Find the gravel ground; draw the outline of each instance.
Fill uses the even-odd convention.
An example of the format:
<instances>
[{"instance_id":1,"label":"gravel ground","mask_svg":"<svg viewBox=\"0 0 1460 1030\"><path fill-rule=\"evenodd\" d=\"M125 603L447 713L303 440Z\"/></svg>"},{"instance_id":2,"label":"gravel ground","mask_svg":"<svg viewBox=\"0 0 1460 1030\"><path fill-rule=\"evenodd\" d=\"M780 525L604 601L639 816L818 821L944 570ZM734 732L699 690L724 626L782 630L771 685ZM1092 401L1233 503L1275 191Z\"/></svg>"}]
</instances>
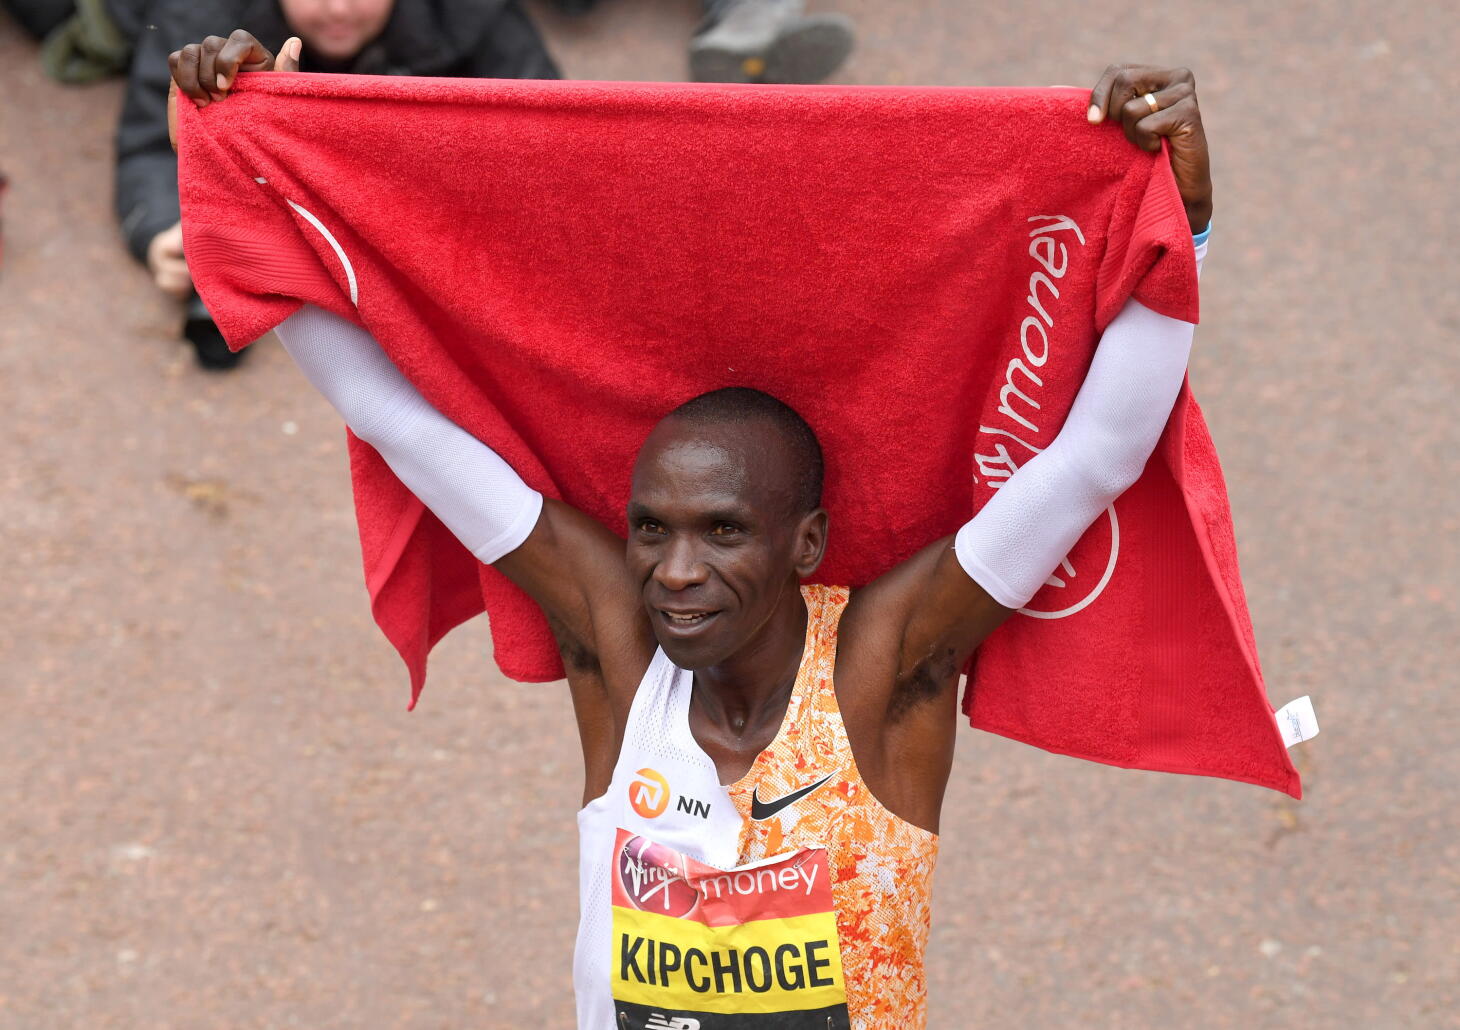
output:
<instances>
[{"instance_id":1,"label":"gravel ground","mask_svg":"<svg viewBox=\"0 0 1460 1030\"><path fill-rule=\"evenodd\" d=\"M178 315L122 252L111 217L109 155L119 84L65 90L42 79L31 44L0 19L0 166L10 177L0 298L0 536L12 568L0 610L0 1028L569 1027L569 963L577 909L574 822L580 768L564 689L504 683L491 665L485 624L463 626L438 650L422 707L407 716L405 675L366 611L340 426L275 345L261 345L237 375L206 377L174 338ZM1098 768L966 729L948 804L930 958L932 1027L1460 1027L1457 794L1457 473L1457 139L1447 101L1460 94L1460 23L1437 3L1172 3L1120 10L1045 1L998 5L969 0L839 1L863 32L844 82L1085 85L1115 58L1180 63L1196 68L1217 163L1217 219L1192 376L1226 463L1250 601L1274 702L1312 693L1325 731L1296 752L1308 793L1302 804L1241 784ZM683 0L610 0L590 19L542 18L568 73L581 78L679 79L695 9Z\"/></svg>"}]
</instances>

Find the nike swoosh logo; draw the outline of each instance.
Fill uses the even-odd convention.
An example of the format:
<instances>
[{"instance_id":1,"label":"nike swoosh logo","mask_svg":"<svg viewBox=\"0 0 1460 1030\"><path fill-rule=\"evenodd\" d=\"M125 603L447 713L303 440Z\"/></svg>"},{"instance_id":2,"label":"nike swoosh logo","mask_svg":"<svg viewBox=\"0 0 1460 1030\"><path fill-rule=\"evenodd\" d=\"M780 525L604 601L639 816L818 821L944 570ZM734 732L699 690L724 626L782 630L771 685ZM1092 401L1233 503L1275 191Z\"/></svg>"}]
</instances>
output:
<instances>
[{"instance_id":1,"label":"nike swoosh logo","mask_svg":"<svg viewBox=\"0 0 1460 1030\"><path fill-rule=\"evenodd\" d=\"M752 793L751 818L758 821L768 819L811 793L829 781L834 774L829 774L823 778L794 791L778 799L762 802L758 797L758 785Z\"/></svg>"}]
</instances>

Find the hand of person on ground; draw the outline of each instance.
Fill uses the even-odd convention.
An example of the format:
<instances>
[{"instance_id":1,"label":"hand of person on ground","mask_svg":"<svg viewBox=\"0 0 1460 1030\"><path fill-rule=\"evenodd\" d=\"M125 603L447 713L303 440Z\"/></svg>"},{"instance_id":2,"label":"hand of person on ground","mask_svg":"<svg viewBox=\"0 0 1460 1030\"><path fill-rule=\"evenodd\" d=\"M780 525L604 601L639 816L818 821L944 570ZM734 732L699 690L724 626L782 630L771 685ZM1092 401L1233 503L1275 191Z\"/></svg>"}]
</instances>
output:
<instances>
[{"instance_id":1,"label":"hand of person on ground","mask_svg":"<svg viewBox=\"0 0 1460 1030\"><path fill-rule=\"evenodd\" d=\"M152 237L147 249L147 264L156 284L163 292L184 300L192 291L193 286L189 270L183 255L182 227L180 222Z\"/></svg>"},{"instance_id":2,"label":"hand of person on ground","mask_svg":"<svg viewBox=\"0 0 1460 1030\"><path fill-rule=\"evenodd\" d=\"M1170 141L1172 167L1193 234L1203 232L1210 223L1213 208L1209 155L1192 72L1187 69L1168 69L1139 65L1109 65L1092 92L1088 120L1096 125L1109 118L1118 120L1128 140L1148 151L1158 150L1162 136Z\"/></svg>"},{"instance_id":3,"label":"hand of person on ground","mask_svg":"<svg viewBox=\"0 0 1460 1030\"><path fill-rule=\"evenodd\" d=\"M190 44L168 56L172 76L168 104L169 137L176 149L176 100L179 92L191 98L199 109L224 98L241 72L264 71L298 71L302 40L295 36L286 40L277 56L266 49L258 40L245 30L237 29L227 37L209 36L200 43Z\"/></svg>"}]
</instances>

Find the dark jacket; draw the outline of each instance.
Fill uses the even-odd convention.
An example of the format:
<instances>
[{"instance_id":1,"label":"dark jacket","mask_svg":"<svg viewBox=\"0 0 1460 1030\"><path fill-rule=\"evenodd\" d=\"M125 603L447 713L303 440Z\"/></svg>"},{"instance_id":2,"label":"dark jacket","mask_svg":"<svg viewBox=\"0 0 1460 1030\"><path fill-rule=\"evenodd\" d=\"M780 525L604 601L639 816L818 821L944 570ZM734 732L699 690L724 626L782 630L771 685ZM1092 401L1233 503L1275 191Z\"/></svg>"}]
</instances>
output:
<instances>
[{"instance_id":1,"label":"dark jacket","mask_svg":"<svg viewBox=\"0 0 1460 1030\"><path fill-rule=\"evenodd\" d=\"M130 251L143 262L150 239L180 220L176 180L176 158L167 136L166 101L170 76L167 57L173 51L211 35L225 36L237 27L249 31L274 53L291 34L275 0L145 0L145 15L139 18L140 0L109 0L118 21L136 27L137 41L117 134L116 209ZM384 33L362 51L348 67L327 70L369 74L552 79L560 75L539 34L515 0L398 0ZM323 70L312 65L307 45L303 52L301 71Z\"/></svg>"}]
</instances>

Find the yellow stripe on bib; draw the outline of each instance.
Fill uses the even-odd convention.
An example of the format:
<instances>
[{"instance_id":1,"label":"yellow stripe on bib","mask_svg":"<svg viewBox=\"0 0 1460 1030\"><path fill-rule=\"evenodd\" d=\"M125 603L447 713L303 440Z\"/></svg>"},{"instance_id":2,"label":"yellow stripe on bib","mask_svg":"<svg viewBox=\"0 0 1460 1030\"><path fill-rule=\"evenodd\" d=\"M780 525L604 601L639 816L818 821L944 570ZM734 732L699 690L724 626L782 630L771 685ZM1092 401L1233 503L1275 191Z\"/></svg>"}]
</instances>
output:
<instances>
[{"instance_id":1,"label":"yellow stripe on bib","mask_svg":"<svg viewBox=\"0 0 1460 1030\"><path fill-rule=\"evenodd\" d=\"M766 919L713 928L696 921L614 906L611 962L613 998L648 1006L716 1013L768 1013L822 1008L846 1003L835 915L830 911L779 919Z\"/></svg>"}]
</instances>

